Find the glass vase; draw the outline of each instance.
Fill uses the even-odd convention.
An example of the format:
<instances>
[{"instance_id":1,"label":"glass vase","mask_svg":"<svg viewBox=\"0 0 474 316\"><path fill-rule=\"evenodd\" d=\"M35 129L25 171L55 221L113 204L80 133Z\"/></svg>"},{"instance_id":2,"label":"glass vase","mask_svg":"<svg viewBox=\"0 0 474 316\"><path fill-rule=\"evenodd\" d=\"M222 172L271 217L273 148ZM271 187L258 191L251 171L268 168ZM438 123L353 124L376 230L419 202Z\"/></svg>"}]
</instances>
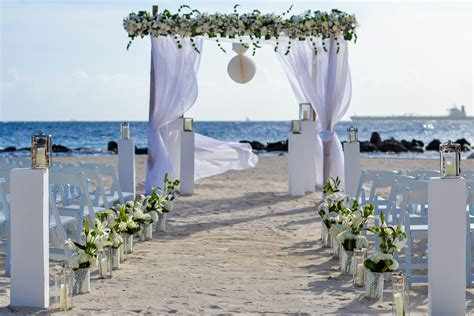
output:
<instances>
[{"instance_id":1,"label":"glass vase","mask_svg":"<svg viewBox=\"0 0 474 316\"><path fill-rule=\"evenodd\" d=\"M80 268L78 269L74 269L73 272L74 279L73 284L73 294L77 294L88 293L90 292L90 269L88 268Z\"/></svg>"},{"instance_id":2,"label":"glass vase","mask_svg":"<svg viewBox=\"0 0 474 316\"><path fill-rule=\"evenodd\" d=\"M167 214L166 212L159 215L158 226L158 231L160 231L164 232L166 229L166 224Z\"/></svg>"},{"instance_id":3,"label":"glass vase","mask_svg":"<svg viewBox=\"0 0 474 316\"><path fill-rule=\"evenodd\" d=\"M73 292L73 280L72 271L68 265L65 265L61 272L60 291L59 306L61 311L67 311L71 309L73 305L73 300L72 296Z\"/></svg>"},{"instance_id":4,"label":"glass vase","mask_svg":"<svg viewBox=\"0 0 474 316\"><path fill-rule=\"evenodd\" d=\"M406 276L403 272L398 272L396 273L392 273L392 290L394 303L392 305L392 315L397 316L405 316L409 315L409 289Z\"/></svg>"},{"instance_id":5,"label":"glass vase","mask_svg":"<svg viewBox=\"0 0 474 316\"><path fill-rule=\"evenodd\" d=\"M325 247L331 248L331 237L329 233L329 231L325 223L323 221L322 225L322 229L321 227L322 232L322 236L323 244Z\"/></svg>"},{"instance_id":6,"label":"glass vase","mask_svg":"<svg viewBox=\"0 0 474 316\"><path fill-rule=\"evenodd\" d=\"M51 304L55 304L59 303L60 295L60 283L61 279L62 267L58 265L51 268L50 267L49 274L50 302Z\"/></svg>"},{"instance_id":7,"label":"glass vase","mask_svg":"<svg viewBox=\"0 0 474 316\"><path fill-rule=\"evenodd\" d=\"M384 283L384 273L380 273L369 271L371 270L366 270L365 291L365 296L369 298L378 299L382 299L383 297Z\"/></svg>"},{"instance_id":8,"label":"glass vase","mask_svg":"<svg viewBox=\"0 0 474 316\"><path fill-rule=\"evenodd\" d=\"M112 278L112 263L113 265L112 249L111 247L107 247L105 248L99 252L98 258L99 268L99 278L101 279L105 279Z\"/></svg>"},{"instance_id":9,"label":"glass vase","mask_svg":"<svg viewBox=\"0 0 474 316\"><path fill-rule=\"evenodd\" d=\"M354 254L352 260L353 283L356 287L357 286L361 287L365 285L365 276L366 270L364 266L364 262L366 258L367 254L367 250L368 249L365 248L361 249L356 249L354 250Z\"/></svg>"},{"instance_id":10,"label":"glass vase","mask_svg":"<svg viewBox=\"0 0 474 316\"><path fill-rule=\"evenodd\" d=\"M152 224L142 225L141 233L140 237L141 241L149 241L153 239L153 228Z\"/></svg>"},{"instance_id":11,"label":"glass vase","mask_svg":"<svg viewBox=\"0 0 474 316\"><path fill-rule=\"evenodd\" d=\"M121 266L121 251L120 246L117 248L112 248L112 258L113 256L112 263L112 270L119 270Z\"/></svg>"},{"instance_id":12,"label":"glass vase","mask_svg":"<svg viewBox=\"0 0 474 316\"><path fill-rule=\"evenodd\" d=\"M338 258L339 256L339 252L340 248L339 243L336 238L332 237L331 238L331 244L333 255L333 257Z\"/></svg>"},{"instance_id":13,"label":"glass vase","mask_svg":"<svg viewBox=\"0 0 474 316\"><path fill-rule=\"evenodd\" d=\"M352 275L352 270L353 252L351 251L346 251L343 247L340 254L340 261L341 273L344 275Z\"/></svg>"},{"instance_id":14,"label":"glass vase","mask_svg":"<svg viewBox=\"0 0 474 316\"><path fill-rule=\"evenodd\" d=\"M124 252L125 254L129 254L133 253L133 248L134 236L132 235L126 234L125 233L123 237L124 243Z\"/></svg>"},{"instance_id":15,"label":"glass vase","mask_svg":"<svg viewBox=\"0 0 474 316\"><path fill-rule=\"evenodd\" d=\"M125 239L122 240L124 240L120 246L119 245L120 261L121 264L125 262L126 258L125 253ZM124 235L123 237L125 237Z\"/></svg>"}]
</instances>

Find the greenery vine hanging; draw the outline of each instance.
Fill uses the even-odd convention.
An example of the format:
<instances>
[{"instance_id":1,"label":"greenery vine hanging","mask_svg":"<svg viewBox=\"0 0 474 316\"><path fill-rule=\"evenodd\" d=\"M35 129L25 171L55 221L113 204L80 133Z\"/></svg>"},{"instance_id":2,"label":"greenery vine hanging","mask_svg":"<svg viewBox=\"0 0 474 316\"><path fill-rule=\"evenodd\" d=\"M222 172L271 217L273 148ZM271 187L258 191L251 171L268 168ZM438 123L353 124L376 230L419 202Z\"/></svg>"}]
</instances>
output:
<instances>
[{"instance_id":1,"label":"greenery vine hanging","mask_svg":"<svg viewBox=\"0 0 474 316\"><path fill-rule=\"evenodd\" d=\"M301 14L288 17L292 7L280 15L272 14L262 14L258 9L250 13L239 14L237 9L240 5L235 5L233 13L227 14L218 13L210 14L201 12L186 5L182 5L174 15L168 9L154 15L147 11L140 11L136 13L130 13L123 21L123 27L127 32L130 39L127 50L135 38L149 36L172 36L180 49L182 47L181 38L190 38L194 49L199 52L195 44L194 38L201 36L215 38L219 48L225 52L219 41L219 38L239 39L240 43L243 43L242 37L249 37L253 48L253 55L260 46L260 40L275 40L275 51L278 51L281 38L289 38L285 53L289 53L292 41L310 39L316 54L317 50L314 38L326 39L335 38L339 51L339 43L337 42L340 37L347 41L357 41L356 29L358 24L355 16L335 9L328 12L307 10ZM327 47L323 46L324 51Z\"/></svg>"}]
</instances>

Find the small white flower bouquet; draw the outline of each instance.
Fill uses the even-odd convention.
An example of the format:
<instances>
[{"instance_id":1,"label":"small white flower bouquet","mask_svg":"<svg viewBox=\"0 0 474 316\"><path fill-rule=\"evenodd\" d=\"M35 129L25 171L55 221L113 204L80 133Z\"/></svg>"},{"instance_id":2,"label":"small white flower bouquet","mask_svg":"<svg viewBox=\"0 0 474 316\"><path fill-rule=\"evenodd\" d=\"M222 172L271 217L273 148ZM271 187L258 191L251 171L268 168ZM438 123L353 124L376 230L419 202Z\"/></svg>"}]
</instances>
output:
<instances>
[{"instance_id":1,"label":"small white flower bouquet","mask_svg":"<svg viewBox=\"0 0 474 316\"><path fill-rule=\"evenodd\" d=\"M385 220L384 213L381 211L381 221L380 226L374 226L370 228L370 231L377 235L380 240L379 251L375 252L366 259L364 263L365 268L373 272L379 273L392 272L398 268L398 263L394 258L393 254L396 252L401 250L406 244L408 237L406 232L402 231L399 224L396 228L386 225Z\"/></svg>"},{"instance_id":2,"label":"small white flower bouquet","mask_svg":"<svg viewBox=\"0 0 474 316\"><path fill-rule=\"evenodd\" d=\"M83 233L85 238L85 243L83 244L73 241L70 239L66 240L66 246L73 252L70 264L71 268L74 269L92 268L97 266L97 259L98 247L104 243L104 239L107 233L104 231L100 231L99 235L95 229L90 230L88 219L84 219L84 229Z\"/></svg>"}]
</instances>

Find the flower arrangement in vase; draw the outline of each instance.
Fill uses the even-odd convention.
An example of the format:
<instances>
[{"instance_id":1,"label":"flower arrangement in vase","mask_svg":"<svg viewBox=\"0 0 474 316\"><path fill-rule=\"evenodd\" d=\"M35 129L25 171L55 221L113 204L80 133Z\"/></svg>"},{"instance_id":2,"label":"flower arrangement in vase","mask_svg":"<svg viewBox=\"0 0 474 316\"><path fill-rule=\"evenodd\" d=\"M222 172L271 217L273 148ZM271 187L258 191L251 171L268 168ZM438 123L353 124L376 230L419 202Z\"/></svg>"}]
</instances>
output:
<instances>
[{"instance_id":1,"label":"flower arrangement in vase","mask_svg":"<svg viewBox=\"0 0 474 316\"><path fill-rule=\"evenodd\" d=\"M365 227L369 219L374 213L374 204L368 204L361 208L356 201L354 201L352 213L345 215L345 224L348 228L337 235L336 239L341 246L341 270L343 274L352 274L357 267L353 267L352 260L353 254L356 249L360 250L368 247L368 242L366 237L361 234Z\"/></svg>"},{"instance_id":2,"label":"flower arrangement in vase","mask_svg":"<svg viewBox=\"0 0 474 316\"><path fill-rule=\"evenodd\" d=\"M69 239L66 242L66 246L72 251L72 255L70 265L73 270L74 279L73 284L73 294L90 293L90 268L93 268L97 266L97 259L98 247L97 242L98 240L96 231L94 229L90 230L88 219L85 219L83 231L84 243L76 242Z\"/></svg>"},{"instance_id":3,"label":"flower arrangement in vase","mask_svg":"<svg viewBox=\"0 0 474 316\"><path fill-rule=\"evenodd\" d=\"M367 297L379 299L383 297L384 278L384 274L396 270L400 264L394 259L394 254L405 246L408 236L401 228L399 224L397 227L388 226L385 221L385 217L383 212L381 212L380 219L380 225L376 226L370 227L369 231L373 233L378 237L380 242L379 247L379 251L376 251L367 257L364 263L364 267L366 268L366 283L365 294Z\"/></svg>"}]
</instances>

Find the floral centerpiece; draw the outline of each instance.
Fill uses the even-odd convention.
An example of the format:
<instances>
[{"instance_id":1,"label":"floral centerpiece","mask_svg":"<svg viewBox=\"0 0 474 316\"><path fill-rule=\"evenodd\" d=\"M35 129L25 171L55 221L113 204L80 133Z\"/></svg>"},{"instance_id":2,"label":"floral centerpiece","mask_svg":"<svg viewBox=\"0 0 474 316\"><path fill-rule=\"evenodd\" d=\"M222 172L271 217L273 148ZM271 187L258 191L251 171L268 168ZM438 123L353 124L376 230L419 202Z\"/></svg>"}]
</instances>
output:
<instances>
[{"instance_id":1,"label":"floral centerpiece","mask_svg":"<svg viewBox=\"0 0 474 316\"><path fill-rule=\"evenodd\" d=\"M155 189L154 201L158 204L161 204L161 214L159 214L159 221L157 227L160 231L164 231L166 226L167 213L169 213L173 208L173 204L176 197L177 192L177 187L181 182L178 180L173 180L168 178L168 174L165 174L164 181L162 189ZM153 188L152 190L152 197L153 195Z\"/></svg>"},{"instance_id":2,"label":"floral centerpiece","mask_svg":"<svg viewBox=\"0 0 474 316\"><path fill-rule=\"evenodd\" d=\"M73 294L87 293L90 292L90 268L97 267L97 262L98 244L104 243L105 232L100 239L96 230L89 228L89 223L86 218L84 221L84 228L83 232L84 242L83 244L69 239L66 241L66 245L72 252L72 256L70 261L70 265L73 270L74 277L73 288Z\"/></svg>"},{"instance_id":3,"label":"floral centerpiece","mask_svg":"<svg viewBox=\"0 0 474 316\"><path fill-rule=\"evenodd\" d=\"M397 227L388 226L385 221L384 213L381 211L380 220L380 225L371 227L369 230L377 236L380 242L379 247L379 251L376 251L367 257L364 263L364 265L367 270L366 293L366 297L376 298L380 298L383 296L384 274L396 270L399 265L393 254L402 249L406 244L408 237L406 233L401 228L399 224Z\"/></svg>"},{"instance_id":4,"label":"floral centerpiece","mask_svg":"<svg viewBox=\"0 0 474 316\"><path fill-rule=\"evenodd\" d=\"M133 252L133 237L140 229L140 225L134 220L133 213L133 203L130 207L130 203L128 204L117 204L113 210L115 211L116 217L114 224L114 230L119 234L121 234L123 240L124 246L123 248L124 252L122 255Z\"/></svg>"},{"instance_id":5,"label":"floral centerpiece","mask_svg":"<svg viewBox=\"0 0 474 316\"><path fill-rule=\"evenodd\" d=\"M117 212L113 209L109 209L96 214L98 219L109 229L109 241L111 249L112 255L112 269L120 269L121 256L124 240L121 233L118 230Z\"/></svg>"},{"instance_id":6,"label":"floral centerpiece","mask_svg":"<svg viewBox=\"0 0 474 316\"><path fill-rule=\"evenodd\" d=\"M374 213L374 206L371 204L366 205L362 208L359 207L357 201L355 201L351 213L345 216L345 225L347 229L338 234L336 238L341 247L341 252L340 256L341 260L341 269L342 273L347 274L353 273L355 268L352 264L352 258L355 249L359 249L367 248L368 244L367 238L361 234L368 221L369 217Z\"/></svg>"}]
</instances>

